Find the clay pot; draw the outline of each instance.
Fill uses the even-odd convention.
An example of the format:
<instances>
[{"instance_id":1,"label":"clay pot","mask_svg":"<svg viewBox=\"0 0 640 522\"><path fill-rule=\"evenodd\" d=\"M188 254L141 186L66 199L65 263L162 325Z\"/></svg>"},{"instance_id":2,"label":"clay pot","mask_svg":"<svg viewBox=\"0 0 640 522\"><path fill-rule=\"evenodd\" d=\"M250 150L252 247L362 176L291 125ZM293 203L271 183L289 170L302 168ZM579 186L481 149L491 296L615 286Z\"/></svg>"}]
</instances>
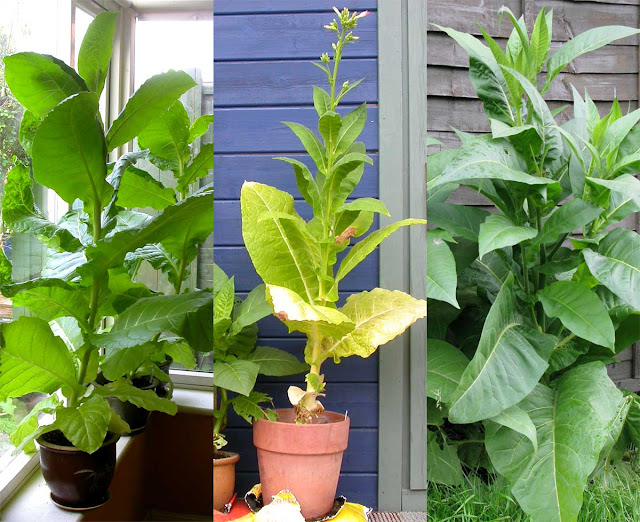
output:
<instances>
[{"instance_id":1,"label":"clay pot","mask_svg":"<svg viewBox=\"0 0 640 522\"><path fill-rule=\"evenodd\" d=\"M144 431L150 415L149 411L139 407L127 401L124 402L114 396L105 398L111 407L123 420L129 424L131 431L122 435L135 435ZM150 383L142 385L134 380L133 384L138 388L142 390L155 390L159 383L158 379L154 378Z\"/></svg>"},{"instance_id":2,"label":"clay pot","mask_svg":"<svg viewBox=\"0 0 640 522\"><path fill-rule=\"evenodd\" d=\"M214 454L213 465L213 480L214 510L222 511L224 507L231 499L235 490L235 466L239 459L239 455L235 453L219 451ZM215 459L216 455L220 458Z\"/></svg>"},{"instance_id":3,"label":"clay pot","mask_svg":"<svg viewBox=\"0 0 640 522\"><path fill-rule=\"evenodd\" d=\"M289 490L296 498L301 506L302 515L307 519L325 516L331 510L336 494L343 453L347 449L350 419L343 414L331 412L324 412L310 424L303 425L295 424L295 415L293 409L275 410L279 418L276 422L262 419L255 421L253 431L253 442L257 449L260 478L262 489L262 498L265 505L271 502L273 496L283 489Z\"/></svg>"},{"instance_id":4,"label":"clay pot","mask_svg":"<svg viewBox=\"0 0 640 522\"><path fill-rule=\"evenodd\" d=\"M83 511L98 507L106 503L110 496L108 489L114 475L116 460L116 443L121 436L109 432L103 444L97 451L91 454L79 450L73 447L59 430L44 434L37 439L40 449L40 462L43 476L51 492L51 498L55 504L66 510L75 511Z\"/></svg>"}]
</instances>

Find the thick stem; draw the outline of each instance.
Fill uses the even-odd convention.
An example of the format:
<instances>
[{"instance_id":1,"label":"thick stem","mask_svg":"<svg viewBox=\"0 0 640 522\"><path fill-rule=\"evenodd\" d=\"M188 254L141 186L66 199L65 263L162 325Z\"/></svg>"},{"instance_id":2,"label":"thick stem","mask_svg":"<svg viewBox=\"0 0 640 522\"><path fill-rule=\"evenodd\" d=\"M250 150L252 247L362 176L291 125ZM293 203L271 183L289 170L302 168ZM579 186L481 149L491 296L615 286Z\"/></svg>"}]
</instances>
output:
<instances>
[{"instance_id":1,"label":"thick stem","mask_svg":"<svg viewBox=\"0 0 640 522\"><path fill-rule=\"evenodd\" d=\"M181 259L180 265L175 286L174 286L176 294L180 294L184 277L184 275L186 268L186 258L183 256Z\"/></svg>"},{"instance_id":2,"label":"thick stem","mask_svg":"<svg viewBox=\"0 0 640 522\"><path fill-rule=\"evenodd\" d=\"M224 428L226 427L227 413L228 408L231 401L229 401L227 395L227 391L223 388L214 388L214 393L219 391L221 396L220 403L220 408L217 410L223 414L217 417L214 426L214 435L219 435Z\"/></svg>"},{"instance_id":3,"label":"thick stem","mask_svg":"<svg viewBox=\"0 0 640 522\"><path fill-rule=\"evenodd\" d=\"M312 332L312 340L313 344L312 349L312 355L309 373L314 374L318 376L320 375L320 370L321 362L319 362L321 346L321 340L318 334L318 327L314 324ZM311 383L307 382L307 393L313 392L315 391L311 385Z\"/></svg>"}]
</instances>

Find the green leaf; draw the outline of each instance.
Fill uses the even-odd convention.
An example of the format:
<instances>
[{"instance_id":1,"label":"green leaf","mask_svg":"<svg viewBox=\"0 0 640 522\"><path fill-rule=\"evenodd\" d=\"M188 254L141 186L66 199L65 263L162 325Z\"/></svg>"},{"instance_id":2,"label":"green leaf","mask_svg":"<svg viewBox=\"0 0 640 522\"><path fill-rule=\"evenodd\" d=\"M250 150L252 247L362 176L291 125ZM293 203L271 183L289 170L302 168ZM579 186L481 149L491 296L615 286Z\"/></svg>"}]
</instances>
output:
<instances>
[{"instance_id":1,"label":"green leaf","mask_svg":"<svg viewBox=\"0 0 640 522\"><path fill-rule=\"evenodd\" d=\"M582 502L582 498L589 476L597 464L600 453L605 444L617 411L622 400L622 395L607 375L605 365L596 362L579 366L566 373L558 382L557 391L540 384L519 406L528 412L537 429L538 451L534 453L532 444L523 435L508 428L495 425L489 427L485 434L486 447L492 462L498 471L511 482L512 492L525 512L532 517L532 522L561 522L577 520Z\"/></svg>"},{"instance_id":2,"label":"green leaf","mask_svg":"<svg viewBox=\"0 0 640 522\"><path fill-rule=\"evenodd\" d=\"M34 203L32 191L32 183L28 167L18 162L7 174L2 201L2 217L6 226L14 232L37 235L49 248L54 250L75 251L81 249L81 242L67 230L47 220Z\"/></svg>"},{"instance_id":3,"label":"green leaf","mask_svg":"<svg viewBox=\"0 0 640 522\"><path fill-rule=\"evenodd\" d=\"M553 79L573 60L586 53L595 50L608 44L616 40L637 34L640 30L623 26L604 26L588 30L580 34L568 42L562 45L550 58L547 63L547 74L544 88L542 89L542 93L546 92Z\"/></svg>"},{"instance_id":4,"label":"green leaf","mask_svg":"<svg viewBox=\"0 0 640 522\"><path fill-rule=\"evenodd\" d=\"M517 404L532 391L546 370L551 352L544 349L544 345L533 346L521 325L523 321L518 317L513 277L510 273L498 294L487 316L476 353L462 375L459 385L450 398L449 419L455 423L470 423L494 417L508 408Z\"/></svg>"},{"instance_id":5,"label":"green leaf","mask_svg":"<svg viewBox=\"0 0 640 522\"><path fill-rule=\"evenodd\" d=\"M496 416L490 419L491 421L511 429L526 436L531 442L533 444L534 452L538 449L536 428L531 419L528 413L517 405L515 405L506 409Z\"/></svg>"},{"instance_id":6,"label":"green leaf","mask_svg":"<svg viewBox=\"0 0 640 522\"><path fill-rule=\"evenodd\" d=\"M531 47L533 55L535 58L535 67L534 71L536 74L540 72L544 63L547 59L549 52L551 40L550 28L548 27L544 6L538 14L534 26L531 38Z\"/></svg>"},{"instance_id":7,"label":"green leaf","mask_svg":"<svg viewBox=\"0 0 640 522\"><path fill-rule=\"evenodd\" d=\"M150 351L153 347L146 344L141 344L125 348L117 347L106 350L106 355L100 364L100 368L104 377L110 381L115 381L131 372L135 372L149 357Z\"/></svg>"},{"instance_id":8,"label":"green leaf","mask_svg":"<svg viewBox=\"0 0 640 522\"><path fill-rule=\"evenodd\" d=\"M234 291L235 287L234 282L234 277L231 277L214 296L214 316L217 318L231 318L235 299Z\"/></svg>"},{"instance_id":9,"label":"green leaf","mask_svg":"<svg viewBox=\"0 0 640 522\"><path fill-rule=\"evenodd\" d=\"M312 207L316 217L320 217L322 214L322 203L316 182L308 168L304 163L294 159L283 157L275 157L274 159L283 161L292 165L296 178L297 187L304 199L306 203Z\"/></svg>"},{"instance_id":10,"label":"green leaf","mask_svg":"<svg viewBox=\"0 0 640 522\"><path fill-rule=\"evenodd\" d=\"M195 368L197 363L192 349L187 343L180 341L177 342L165 343L164 353L173 359L173 362L183 366L186 370L191 370ZM211 337L209 344L209 351L212 351L213 341ZM209 323L209 329L211 329L211 323Z\"/></svg>"},{"instance_id":11,"label":"green leaf","mask_svg":"<svg viewBox=\"0 0 640 522\"><path fill-rule=\"evenodd\" d=\"M106 153L103 134L95 115L98 109L98 101L94 93L80 93L66 100L52 109L37 130L33 143L33 173L36 182L52 189L65 201L71 205L77 198L90 205L98 204L103 207L109 200L113 189L106 181L106 166L105 159Z\"/></svg>"},{"instance_id":12,"label":"green leaf","mask_svg":"<svg viewBox=\"0 0 640 522\"><path fill-rule=\"evenodd\" d=\"M109 332L92 336L96 345L108 348L122 348L134 346L150 341L158 334L167 331L180 334L187 314L211 302L212 296L211 292L195 291L177 295L161 295L140 299L117 317L113 326Z\"/></svg>"},{"instance_id":13,"label":"green leaf","mask_svg":"<svg viewBox=\"0 0 640 522\"><path fill-rule=\"evenodd\" d=\"M427 231L427 265L426 276L427 280L426 289L426 294L427 298L435 299L451 304L457 308L460 308L456 299L457 278L455 258L446 242L431 231Z\"/></svg>"},{"instance_id":14,"label":"green leaf","mask_svg":"<svg viewBox=\"0 0 640 522\"><path fill-rule=\"evenodd\" d=\"M213 348L214 339L212 326L214 314L213 303L209 302L195 311L187 313L186 319L180 335L185 339L192 350L203 353L211 352Z\"/></svg>"},{"instance_id":15,"label":"green leaf","mask_svg":"<svg viewBox=\"0 0 640 522\"><path fill-rule=\"evenodd\" d=\"M587 177L588 182L607 188L613 192L617 192L621 194L625 194L628 198L634 201L636 205L640 205L640 180L630 174L624 174L616 178L607 180L598 178Z\"/></svg>"},{"instance_id":16,"label":"green leaf","mask_svg":"<svg viewBox=\"0 0 640 522\"><path fill-rule=\"evenodd\" d=\"M630 132L636 125L640 119L640 110L635 110L613 121L607 128L605 132L599 148L604 153L617 151L621 144Z\"/></svg>"},{"instance_id":17,"label":"green leaf","mask_svg":"<svg viewBox=\"0 0 640 522\"><path fill-rule=\"evenodd\" d=\"M265 285L259 285L250 292L247 297L237 308L233 322L229 334L234 335L238 333L248 326L256 323L260 320L272 314L272 308L265 298Z\"/></svg>"},{"instance_id":18,"label":"green leaf","mask_svg":"<svg viewBox=\"0 0 640 522\"><path fill-rule=\"evenodd\" d=\"M313 100L314 106L319 117L321 117L327 112L332 110L331 99L327 91L317 86L313 86Z\"/></svg>"},{"instance_id":19,"label":"green leaf","mask_svg":"<svg viewBox=\"0 0 640 522\"><path fill-rule=\"evenodd\" d=\"M316 165L320 172L327 173L327 168L325 150L318 137L309 129L302 125L291 122L283 122L286 126L290 128L298 138Z\"/></svg>"},{"instance_id":20,"label":"green leaf","mask_svg":"<svg viewBox=\"0 0 640 522\"><path fill-rule=\"evenodd\" d=\"M270 376L285 376L298 374L309 370L308 365L300 362L296 357L280 349L264 346L259 346L247 356L247 360L254 362L260 366L259 374Z\"/></svg>"},{"instance_id":21,"label":"green leaf","mask_svg":"<svg viewBox=\"0 0 640 522\"><path fill-rule=\"evenodd\" d=\"M186 193L190 185L191 185L201 178L207 176L208 172L213 169L213 164L214 160L213 155L213 144L204 144L201 148L198 154L186 168L183 176L178 181L177 189L182 192Z\"/></svg>"},{"instance_id":22,"label":"green leaf","mask_svg":"<svg viewBox=\"0 0 640 522\"><path fill-rule=\"evenodd\" d=\"M179 100L172 103L162 116L151 121L138 135L138 143L141 149L149 149L151 155L150 159L159 169L173 171L177 175L182 172L184 164L190 156L190 150L188 145L190 120L187 111Z\"/></svg>"},{"instance_id":23,"label":"green leaf","mask_svg":"<svg viewBox=\"0 0 640 522\"><path fill-rule=\"evenodd\" d=\"M48 323L41 319L23 316L16 321L1 326L5 345L0 349L0 400L10 397L19 397L32 392L52 393L63 386L81 395L85 389L76 381L76 369L72 355L60 337L54 336Z\"/></svg>"},{"instance_id":24,"label":"green leaf","mask_svg":"<svg viewBox=\"0 0 640 522\"><path fill-rule=\"evenodd\" d=\"M488 216L484 222L480 225L478 238L479 244L479 257L481 258L491 251L518 244L524 241L531 239L537 235L538 230L528 227L516 226L510 219L503 215L499 214L493 214Z\"/></svg>"},{"instance_id":25,"label":"green leaf","mask_svg":"<svg viewBox=\"0 0 640 522\"><path fill-rule=\"evenodd\" d=\"M427 431L427 460L430 464L427 467L427 480L429 481L453 486L462 484L464 479L462 468L455 446L449 445L445 441L442 445L438 443L435 433L431 431Z\"/></svg>"},{"instance_id":26,"label":"green leaf","mask_svg":"<svg viewBox=\"0 0 640 522\"><path fill-rule=\"evenodd\" d=\"M342 123L335 146L335 156L337 157L348 152L351 147L362 132L367 120L367 110L366 103L364 103L342 118Z\"/></svg>"},{"instance_id":27,"label":"green leaf","mask_svg":"<svg viewBox=\"0 0 640 522\"><path fill-rule=\"evenodd\" d=\"M547 218L543 225L542 229L535 240L535 244L542 244L555 242L563 234L571 233L575 230L586 225L591 222L599 216L602 210L580 199L576 198L566 202L560 207L556 208L552 214Z\"/></svg>"},{"instance_id":28,"label":"green leaf","mask_svg":"<svg viewBox=\"0 0 640 522\"><path fill-rule=\"evenodd\" d=\"M214 376L213 380L214 386L220 387L246 396L249 396L254 386L260 368L259 364L250 361L242 360L234 360L230 362L214 362L213 369Z\"/></svg>"},{"instance_id":29,"label":"green leaf","mask_svg":"<svg viewBox=\"0 0 640 522\"><path fill-rule=\"evenodd\" d=\"M448 343L437 339L427 339L427 396L442 402L447 403L451 395L458 386L461 376L470 361L462 351Z\"/></svg>"},{"instance_id":30,"label":"green leaf","mask_svg":"<svg viewBox=\"0 0 640 522\"><path fill-rule=\"evenodd\" d=\"M190 144L194 142L198 138L205 134L212 123L214 118L213 115L203 115L198 117L191 126L189 132L188 143Z\"/></svg>"},{"instance_id":31,"label":"green leaf","mask_svg":"<svg viewBox=\"0 0 640 522\"><path fill-rule=\"evenodd\" d=\"M427 189L432 190L436 187L443 184L468 180L493 179L516 182L528 185L546 185L556 183L554 180L542 177L532 176L524 172L527 168L517 152L508 142L501 140L491 141L481 135L462 147L455 156L443 170L439 176L434 176L427 184Z\"/></svg>"},{"instance_id":32,"label":"green leaf","mask_svg":"<svg viewBox=\"0 0 640 522\"><path fill-rule=\"evenodd\" d=\"M256 271L265 283L280 286L285 286L294 292L304 297L308 302L312 302L318 297L319 285L316 269L319 263L317 245L309 241L303 231L304 222L295 211L293 197L277 189L259 183L245 182L242 187L241 194L242 229L243 239ZM291 216L296 222L275 217L258 222L258 218L266 212L284 213Z\"/></svg>"},{"instance_id":33,"label":"green leaf","mask_svg":"<svg viewBox=\"0 0 640 522\"><path fill-rule=\"evenodd\" d=\"M112 52L113 39L115 32L115 24L119 13L103 12L96 16L87 29L78 53L78 72L85 81L90 91L96 92L99 97L103 89L107 75Z\"/></svg>"},{"instance_id":34,"label":"green leaf","mask_svg":"<svg viewBox=\"0 0 640 522\"><path fill-rule=\"evenodd\" d=\"M447 415L446 407L441 403L432 398L428 397L427 400L426 423L428 427L429 425L436 426L441 426L444 422Z\"/></svg>"},{"instance_id":35,"label":"green leaf","mask_svg":"<svg viewBox=\"0 0 640 522\"><path fill-rule=\"evenodd\" d=\"M19 141L28 156L32 157L32 147L35 134L41 122L40 118L26 108L23 114L20 125L19 134Z\"/></svg>"},{"instance_id":36,"label":"green leaf","mask_svg":"<svg viewBox=\"0 0 640 522\"><path fill-rule=\"evenodd\" d=\"M587 249L583 250L583 255L586 263L595 278L634 309L640 311L640 265L640 236L634 231L618 228L608 233L606 237L600 242L597 252Z\"/></svg>"},{"instance_id":37,"label":"green leaf","mask_svg":"<svg viewBox=\"0 0 640 522\"><path fill-rule=\"evenodd\" d=\"M148 411L159 411L171 415L175 415L178 409L175 403L167 399L159 397L153 389L145 390L140 389L132 385L124 379L120 379L115 382L102 386L96 386L94 392L103 397L114 397L123 402L128 402Z\"/></svg>"},{"instance_id":38,"label":"green leaf","mask_svg":"<svg viewBox=\"0 0 640 522\"><path fill-rule=\"evenodd\" d=\"M621 323L616 330L616 337L615 350L617 354L640 340L640 314L632 314Z\"/></svg>"},{"instance_id":39,"label":"green leaf","mask_svg":"<svg viewBox=\"0 0 640 522\"><path fill-rule=\"evenodd\" d=\"M599 345L614 349L615 337L613 325L606 309L596 294L583 285L575 281L557 281L538 292L538 300L542 303L545 312L550 318L558 317L564 326L578 336Z\"/></svg>"},{"instance_id":40,"label":"green leaf","mask_svg":"<svg viewBox=\"0 0 640 522\"><path fill-rule=\"evenodd\" d=\"M85 82L80 78L74 70L59 60L51 56L29 52L21 52L4 57L5 71L5 80L15 98L28 110L40 118L44 116L59 103L71 96L87 89Z\"/></svg>"},{"instance_id":41,"label":"green leaf","mask_svg":"<svg viewBox=\"0 0 640 522\"><path fill-rule=\"evenodd\" d=\"M330 178L325 183L323 189L323 196L328 194L327 198L331 203L331 210L335 212L341 207L360 181L364 171L364 163L372 165L373 161L365 154L365 146L361 143L355 143L335 164Z\"/></svg>"},{"instance_id":42,"label":"green leaf","mask_svg":"<svg viewBox=\"0 0 640 522\"><path fill-rule=\"evenodd\" d=\"M176 198L174 190L165 186L160 182L156 180L147 172L132 166L128 166L125 171L121 179L117 196L117 202L118 206L129 208L143 208L148 207L158 210L162 210L168 206L176 203Z\"/></svg>"},{"instance_id":43,"label":"green leaf","mask_svg":"<svg viewBox=\"0 0 640 522\"><path fill-rule=\"evenodd\" d=\"M77 449L89 453L93 453L101 447L106 436L111 417L111 408L103 398L97 395L92 395L77 408L66 407L57 410L55 423L65 436Z\"/></svg>"},{"instance_id":44,"label":"green leaf","mask_svg":"<svg viewBox=\"0 0 640 522\"><path fill-rule=\"evenodd\" d=\"M255 419L262 419L267 418L268 414L260 406L261 403L270 402L271 398L263 393L252 391L248 396L240 395L234 398L231 403L235 413L244 419L251 425Z\"/></svg>"},{"instance_id":45,"label":"green leaf","mask_svg":"<svg viewBox=\"0 0 640 522\"><path fill-rule=\"evenodd\" d=\"M302 297L288 288L266 284L266 298L273 308L273 313L283 322L287 325L289 332L299 331L311 336L322 338L327 337L340 337L353 330L354 325L349 317L334 308L307 303Z\"/></svg>"},{"instance_id":46,"label":"green leaf","mask_svg":"<svg viewBox=\"0 0 640 522\"><path fill-rule=\"evenodd\" d=\"M128 142L137 136L154 120L159 117L185 92L197 84L186 72L169 70L168 72L159 74L150 78L135 92L109 129L106 140L108 152Z\"/></svg>"},{"instance_id":47,"label":"green leaf","mask_svg":"<svg viewBox=\"0 0 640 522\"><path fill-rule=\"evenodd\" d=\"M50 414L54 412L57 407L61 405L61 402L57 395L52 395L36 403L32 410L22 419L16 428L10 435L10 441L15 446L14 455L23 450L28 454L37 452L33 441L41 432L38 421L38 413Z\"/></svg>"},{"instance_id":48,"label":"green leaf","mask_svg":"<svg viewBox=\"0 0 640 522\"><path fill-rule=\"evenodd\" d=\"M144 260L150 263L153 268L167 274L169 281L174 284L177 282L179 267L179 262L159 244L151 244L137 249L133 252L127 253L125 258L128 263L132 263L138 260Z\"/></svg>"},{"instance_id":49,"label":"green leaf","mask_svg":"<svg viewBox=\"0 0 640 522\"><path fill-rule=\"evenodd\" d=\"M426 301L414 298L403 292L374 288L374 289L349 296L340 312L350 320L355 327L348 333L341 337L337 337L323 342L322 350L324 358L333 356L336 361L340 358L355 355L365 358L375 353L378 347L384 345L404 332L418 320L426 316Z\"/></svg>"},{"instance_id":50,"label":"green leaf","mask_svg":"<svg viewBox=\"0 0 640 522\"><path fill-rule=\"evenodd\" d=\"M349 203L342 205L338 210L338 212L369 211L385 215L390 217L390 214L383 202L375 198L366 197L364 198L359 198Z\"/></svg>"},{"instance_id":51,"label":"green leaf","mask_svg":"<svg viewBox=\"0 0 640 522\"><path fill-rule=\"evenodd\" d=\"M332 150L337 142L339 132L342 126L340 115L332 111L330 111L321 116L318 123L318 130L324 141L324 144L327 150Z\"/></svg>"},{"instance_id":52,"label":"green leaf","mask_svg":"<svg viewBox=\"0 0 640 522\"><path fill-rule=\"evenodd\" d=\"M352 270L380 245L384 239L385 239L401 227L420 224L426 224L426 220L416 219L406 219L397 222L375 231L370 234L364 239L352 247L350 251L343 259L336 275L336 285Z\"/></svg>"}]
</instances>

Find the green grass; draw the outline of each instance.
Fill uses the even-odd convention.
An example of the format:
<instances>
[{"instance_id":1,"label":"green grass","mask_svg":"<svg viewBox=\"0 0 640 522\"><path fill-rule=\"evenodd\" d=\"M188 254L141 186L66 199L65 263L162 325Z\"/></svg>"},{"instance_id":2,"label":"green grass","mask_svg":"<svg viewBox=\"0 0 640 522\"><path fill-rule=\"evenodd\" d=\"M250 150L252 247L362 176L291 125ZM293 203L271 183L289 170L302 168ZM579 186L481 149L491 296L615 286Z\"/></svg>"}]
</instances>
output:
<instances>
[{"instance_id":1,"label":"green grass","mask_svg":"<svg viewBox=\"0 0 640 522\"><path fill-rule=\"evenodd\" d=\"M490 485L486 484L476 477L470 477L464 486L453 487L430 483L427 490L427 521L432 522L496 522L500 521L519 522L530 522L529 517L524 514L510 493L506 482L499 480ZM615 486L605 486L599 483L591 484L585 492L584 499L578 522L640 522L640 476Z\"/></svg>"}]
</instances>

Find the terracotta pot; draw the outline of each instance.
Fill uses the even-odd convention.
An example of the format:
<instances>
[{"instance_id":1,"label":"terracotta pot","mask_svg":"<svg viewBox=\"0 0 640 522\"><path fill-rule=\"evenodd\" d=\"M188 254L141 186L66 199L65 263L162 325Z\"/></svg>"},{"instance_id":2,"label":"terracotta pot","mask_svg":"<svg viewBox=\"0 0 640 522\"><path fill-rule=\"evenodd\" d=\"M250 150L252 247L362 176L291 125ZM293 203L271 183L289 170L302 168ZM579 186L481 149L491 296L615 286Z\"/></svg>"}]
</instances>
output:
<instances>
[{"instance_id":1,"label":"terracotta pot","mask_svg":"<svg viewBox=\"0 0 640 522\"><path fill-rule=\"evenodd\" d=\"M258 420L254 423L253 441L257 451L263 501L265 505L271 502L272 497L284 489L291 491L301 505L302 515L307 519L324 516L331 510L336 494L343 454L348 444L350 419L343 414L331 412L323 412L312 424L304 425L295 424L295 415L293 409L276 410L279 421Z\"/></svg>"},{"instance_id":2,"label":"terracotta pot","mask_svg":"<svg viewBox=\"0 0 640 522\"><path fill-rule=\"evenodd\" d=\"M235 466L239 459L239 455L235 453L221 451L213 454L222 456L222 458L213 458L213 480L214 510L222 511L224 507L231 499L235 490Z\"/></svg>"},{"instance_id":3,"label":"terracotta pot","mask_svg":"<svg viewBox=\"0 0 640 522\"><path fill-rule=\"evenodd\" d=\"M79 450L70 445L60 431L56 430L40 437L36 440L40 446L40 462L43 476L51 492L51 498L55 504L64 509L74 511L81 511L96 508L106 503L109 499L109 493L108 489L114 474L116 459L116 443L121 436L109 433L103 444L98 450L91 454Z\"/></svg>"},{"instance_id":4,"label":"terracotta pot","mask_svg":"<svg viewBox=\"0 0 640 522\"><path fill-rule=\"evenodd\" d=\"M127 401L124 402L114 396L105 398L112 408L123 420L129 424L131 431L122 435L135 435L144 431L150 415L149 411L139 407ZM158 379L154 378L150 384L142 385L134 381L134 385L141 390L155 390L159 383Z\"/></svg>"}]
</instances>

